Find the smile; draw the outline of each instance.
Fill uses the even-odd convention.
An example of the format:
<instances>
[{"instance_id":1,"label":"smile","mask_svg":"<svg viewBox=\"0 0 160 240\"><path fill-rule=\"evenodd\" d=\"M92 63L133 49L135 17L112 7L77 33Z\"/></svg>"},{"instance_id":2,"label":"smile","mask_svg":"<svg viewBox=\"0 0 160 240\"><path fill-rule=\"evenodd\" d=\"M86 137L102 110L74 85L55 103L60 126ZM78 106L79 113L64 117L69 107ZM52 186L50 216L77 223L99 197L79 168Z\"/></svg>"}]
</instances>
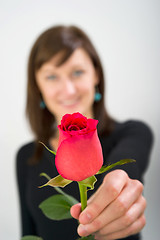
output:
<instances>
[{"instance_id":1,"label":"smile","mask_svg":"<svg viewBox=\"0 0 160 240\"><path fill-rule=\"evenodd\" d=\"M79 101L79 99L76 99L72 100L66 100L61 103L62 105L68 107L76 105Z\"/></svg>"}]
</instances>

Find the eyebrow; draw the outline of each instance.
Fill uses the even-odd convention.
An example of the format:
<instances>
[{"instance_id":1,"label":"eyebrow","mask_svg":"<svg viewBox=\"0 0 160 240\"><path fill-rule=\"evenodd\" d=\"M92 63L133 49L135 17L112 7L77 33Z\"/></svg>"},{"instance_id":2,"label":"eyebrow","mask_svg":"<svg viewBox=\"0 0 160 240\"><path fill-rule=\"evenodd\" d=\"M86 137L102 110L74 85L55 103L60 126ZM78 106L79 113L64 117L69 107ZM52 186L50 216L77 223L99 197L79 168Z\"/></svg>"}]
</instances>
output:
<instances>
[{"instance_id":1,"label":"eyebrow","mask_svg":"<svg viewBox=\"0 0 160 240\"><path fill-rule=\"evenodd\" d=\"M40 70L44 72L44 73L54 71L56 70L51 67L45 67Z\"/></svg>"},{"instance_id":2,"label":"eyebrow","mask_svg":"<svg viewBox=\"0 0 160 240\"><path fill-rule=\"evenodd\" d=\"M73 68L86 68L86 63L85 65L82 61L81 63L72 63L74 64L70 66Z\"/></svg>"},{"instance_id":3,"label":"eyebrow","mask_svg":"<svg viewBox=\"0 0 160 240\"><path fill-rule=\"evenodd\" d=\"M83 64L79 64L73 65L75 64L72 65L68 68L72 69L83 68L83 69L87 67ZM62 66L60 66L55 68L53 67L44 67L43 70L45 72L52 71L56 71L56 69L58 69Z\"/></svg>"}]
</instances>

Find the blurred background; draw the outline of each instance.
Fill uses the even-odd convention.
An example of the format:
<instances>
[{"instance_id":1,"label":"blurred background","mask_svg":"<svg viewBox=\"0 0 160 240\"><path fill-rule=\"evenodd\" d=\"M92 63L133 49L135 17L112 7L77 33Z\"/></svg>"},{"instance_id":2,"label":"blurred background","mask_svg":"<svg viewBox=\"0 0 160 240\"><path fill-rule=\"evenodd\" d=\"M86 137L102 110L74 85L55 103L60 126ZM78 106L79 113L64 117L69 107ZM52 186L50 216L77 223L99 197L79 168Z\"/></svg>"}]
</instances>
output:
<instances>
[{"instance_id":1,"label":"blurred background","mask_svg":"<svg viewBox=\"0 0 160 240\"><path fill-rule=\"evenodd\" d=\"M160 134L159 130L160 112L159 102L160 80L160 0L83 0L79 1L75 0L67 0L63 1L57 0L16 0L12 1L8 0L0 0L0 27L1 31L0 42L0 82L1 86L0 103L0 144L1 154L0 163L1 163L0 172L0 239L5 240L16 240L20 239L20 229L19 208L16 181L15 172L15 158L18 148L25 143L32 140L33 137L25 117L26 85L26 69L28 54L33 43L39 34L47 28L53 25L58 24L77 25L87 32L97 49L104 65L107 83L106 100L106 105L111 115L121 121L129 119L138 119L144 121L150 125L154 133L155 140L150 164L145 176L145 187L144 194L148 202L148 207L146 212L147 224L143 231L143 240L159 240L159 234L160 210L159 206L160 200L159 174L160 168Z\"/></svg>"}]
</instances>

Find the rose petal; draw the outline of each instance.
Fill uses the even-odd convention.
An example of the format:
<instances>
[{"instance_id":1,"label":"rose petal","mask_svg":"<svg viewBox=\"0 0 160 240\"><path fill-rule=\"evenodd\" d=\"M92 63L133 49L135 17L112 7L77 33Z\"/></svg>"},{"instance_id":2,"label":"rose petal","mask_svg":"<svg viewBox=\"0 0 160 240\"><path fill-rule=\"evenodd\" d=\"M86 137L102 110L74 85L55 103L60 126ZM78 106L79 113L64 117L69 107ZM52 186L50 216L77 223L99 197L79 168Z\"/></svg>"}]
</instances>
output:
<instances>
[{"instance_id":1,"label":"rose petal","mask_svg":"<svg viewBox=\"0 0 160 240\"><path fill-rule=\"evenodd\" d=\"M61 176L67 179L75 181L81 181L97 173L101 167L103 163L103 157L101 145L97 135L97 131L93 131L85 135L71 136L62 141L61 142L58 148L55 160L55 163L57 170Z\"/></svg>"}]
</instances>

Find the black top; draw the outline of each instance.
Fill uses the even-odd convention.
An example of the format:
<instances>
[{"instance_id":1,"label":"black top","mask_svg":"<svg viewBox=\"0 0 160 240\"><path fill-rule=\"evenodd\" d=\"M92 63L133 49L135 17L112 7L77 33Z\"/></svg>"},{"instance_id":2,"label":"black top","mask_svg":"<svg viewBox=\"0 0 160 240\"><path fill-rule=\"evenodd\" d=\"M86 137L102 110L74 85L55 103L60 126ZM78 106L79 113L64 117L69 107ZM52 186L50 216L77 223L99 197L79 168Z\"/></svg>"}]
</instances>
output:
<instances>
[{"instance_id":1,"label":"black top","mask_svg":"<svg viewBox=\"0 0 160 240\"><path fill-rule=\"evenodd\" d=\"M22 231L22 235L36 235L41 237L45 240L73 240L77 239L77 220L73 219L69 220L55 221L49 219L43 215L42 211L38 207L41 202L50 196L57 193L53 188L48 186L41 189L37 187L47 182L44 177L40 177L40 173L45 172L51 177L54 177L58 175L54 162L54 155L52 154L44 148L44 149L41 161L35 165L29 165L28 160L33 154L35 146L34 142L31 142L20 148L18 152L16 165L18 185L21 209ZM102 146L104 157L104 164L113 163L125 158L129 158L136 159L136 163L131 163L118 167L119 168L125 170L128 174L130 178L137 179L143 182L143 175L148 165L150 152L152 144L152 133L149 127L144 123L137 121L128 121L123 123L115 123L115 127L112 133L108 136L101 138L100 139ZM64 188L65 192L70 194L79 200L79 192L77 183L73 182ZM98 176L98 181L95 185L95 189L88 192L88 197L95 192L102 182L104 174ZM140 235L135 235L124 239L133 240L140 239Z\"/></svg>"}]
</instances>

